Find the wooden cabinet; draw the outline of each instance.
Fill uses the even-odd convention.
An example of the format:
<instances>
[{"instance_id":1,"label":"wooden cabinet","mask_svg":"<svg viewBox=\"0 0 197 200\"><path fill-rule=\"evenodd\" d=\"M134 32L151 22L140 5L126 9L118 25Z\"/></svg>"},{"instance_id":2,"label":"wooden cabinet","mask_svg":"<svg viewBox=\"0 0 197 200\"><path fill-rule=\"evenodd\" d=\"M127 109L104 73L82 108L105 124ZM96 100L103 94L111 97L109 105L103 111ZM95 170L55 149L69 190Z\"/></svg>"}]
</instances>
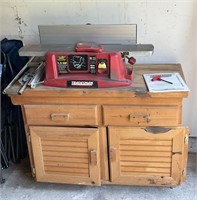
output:
<instances>
[{"instance_id":1,"label":"wooden cabinet","mask_svg":"<svg viewBox=\"0 0 197 200\"><path fill-rule=\"evenodd\" d=\"M186 179L188 136L188 129L182 126L182 99L188 96L188 92L152 93L147 91L142 74L161 72L178 72L183 76L180 65L140 65L134 67L134 81L132 87L107 89L68 89L44 87L42 84L33 90L27 88L22 95L17 95L15 91L18 86L16 83L8 92L13 103L22 106L24 120L25 124L29 154L33 174L37 181L46 182L91 185L111 184L132 185L161 186L174 186L178 185Z\"/></svg>"}]
</instances>

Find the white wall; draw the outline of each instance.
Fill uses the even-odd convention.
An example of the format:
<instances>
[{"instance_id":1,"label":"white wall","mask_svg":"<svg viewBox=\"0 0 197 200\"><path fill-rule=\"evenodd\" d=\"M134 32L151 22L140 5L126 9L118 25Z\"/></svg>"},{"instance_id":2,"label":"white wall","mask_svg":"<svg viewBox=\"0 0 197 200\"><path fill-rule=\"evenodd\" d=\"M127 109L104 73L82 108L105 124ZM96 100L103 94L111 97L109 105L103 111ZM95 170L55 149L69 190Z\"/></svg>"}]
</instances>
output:
<instances>
[{"instance_id":1,"label":"white wall","mask_svg":"<svg viewBox=\"0 0 197 200\"><path fill-rule=\"evenodd\" d=\"M197 136L197 94L195 91L197 87L197 57L197 45L197 1L195 0L108 0L51 0L1 0L0 5L0 11L1 15L0 24L1 38L5 37L10 38L18 38L23 40L25 44L39 43L38 32L37 26L42 24L84 24L88 23L97 24L131 24L133 23L138 25L138 43L152 43L155 47L155 51L153 57L137 58L137 63L181 63L182 65L186 80L191 90L189 98L184 100L183 109L183 125L189 125L190 129L191 135Z\"/></svg>"}]
</instances>

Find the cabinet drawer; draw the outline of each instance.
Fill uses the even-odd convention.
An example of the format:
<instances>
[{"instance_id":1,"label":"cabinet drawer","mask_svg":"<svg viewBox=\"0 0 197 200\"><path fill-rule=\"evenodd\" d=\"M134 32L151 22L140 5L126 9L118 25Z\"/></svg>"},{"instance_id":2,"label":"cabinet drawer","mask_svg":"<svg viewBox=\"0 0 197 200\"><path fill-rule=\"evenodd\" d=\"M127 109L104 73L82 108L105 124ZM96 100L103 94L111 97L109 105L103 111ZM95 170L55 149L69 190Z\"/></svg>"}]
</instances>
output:
<instances>
[{"instance_id":1,"label":"cabinet drawer","mask_svg":"<svg viewBox=\"0 0 197 200\"><path fill-rule=\"evenodd\" d=\"M24 108L25 108L25 112L27 123L27 124L32 125L84 125L82 126L89 125L97 125L98 123L97 110L97 106L95 105L25 105Z\"/></svg>"},{"instance_id":2,"label":"cabinet drawer","mask_svg":"<svg viewBox=\"0 0 197 200\"><path fill-rule=\"evenodd\" d=\"M176 126L180 124L180 111L178 106L125 106L103 106L104 124L107 125L115 125L136 126Z\"/></svg>"}]
</instances>

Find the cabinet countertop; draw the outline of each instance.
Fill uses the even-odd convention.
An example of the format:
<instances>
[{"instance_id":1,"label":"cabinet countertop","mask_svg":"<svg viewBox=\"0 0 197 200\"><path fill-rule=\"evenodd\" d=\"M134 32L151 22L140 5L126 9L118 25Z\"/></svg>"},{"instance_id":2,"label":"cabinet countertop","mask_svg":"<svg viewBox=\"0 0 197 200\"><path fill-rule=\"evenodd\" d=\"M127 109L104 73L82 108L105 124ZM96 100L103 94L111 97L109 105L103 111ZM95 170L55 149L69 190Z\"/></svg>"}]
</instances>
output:
<instances>
[{"instance_id":1,"label":"cabinet countertop","mask_svg":"<svg viewBox=\"0 0 197 200\"><path fill-rule=\"evenodd\" d=\"M126 97L152 97L157 98L157 97L161 98L162 97L167 98L171 97L178 98L184 98L188 96L188 92L179 92L157 93L152 93L148 91L144 80L142 74L161 73L169 73L178 72L182 77L184 79L182 68L180 64L142 64L140 65L134 65L134 72L133 81L132 85L128 87L114 88L87 89L81 88L79 89L67 88L47 87L42 84L38 85L35 89L26 88L22 95L18 95L17 92L21 86L17 82L13 85L7 90L7 94L11 97L13 97L17 95L19 99L25 97L44 97L48 96L50 97L54 96L63 97L106 97L104 98L111 97L119 97L117 98Z\"/></svg>"}]
</instances>

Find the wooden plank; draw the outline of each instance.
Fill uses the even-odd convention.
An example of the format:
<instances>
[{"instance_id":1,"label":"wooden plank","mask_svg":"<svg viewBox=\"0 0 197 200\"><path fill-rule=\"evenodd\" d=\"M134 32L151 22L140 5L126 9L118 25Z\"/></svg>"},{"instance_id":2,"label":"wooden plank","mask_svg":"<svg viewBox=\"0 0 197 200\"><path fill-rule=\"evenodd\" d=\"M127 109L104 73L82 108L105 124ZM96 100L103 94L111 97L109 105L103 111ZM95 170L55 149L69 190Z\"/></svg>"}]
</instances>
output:
<instances>
[{"instance_id":1,"label":"wooden plank","mask_svg":"<svg viewBox=\"0 0 197 200\"><path fill-rule=\"evenodd\" d=\"M100 150L100 159L101 175L101 179L104 180L109 180L109 169L108 165L109 167L108 154L108 147L107 138L106 127L101 127L99 128L99 132L100 136L99 134Z\"/></svg>"},{"instance_id":2,"label":"wooden plank","mask_svg":"<svg viewBox=\"0 0 197 200\"><path fill-rule=\"evenodd\" d=\"M161 156L162 154L162 152L171 152L172 150L172 146L134 146L124 145L120 145L120 151L151 151L155 152L156 151L161 152Z\"/></svg>"},{"instance_id":3,"label":"wooden plank","mask_svg":"<svg viewBox=\"0 0 197 200\"><path fill-rule=\"evenodd\" d=\"M72 168L87 169L89 169L89 167L87 163L74 163L68 162L64 161L66 162L60 161L56 162L52 161L53 162L49 161L45 161L44 164L45 166L50 167L50 166L53 167L61 167L70 168L68 167Z\"/></svg>"},{"instance_id":4,"label":"wooden plank","mask_svg":"<svg viewBox=\"0 0 197 200\"><path fill-rule=\"evenodd\" d=\"M90 94L85 97L80 97L80 99L77 93L75 98L70 94L72 96L68 96L69 92L65 92L54 94L54 96L42 96L42 93L39 97L33 93L32 92L30 96L23 96L23 98L22 99L20 95L16 95L12 96L12 102L16 104L22 104L31 105L29 104L38 105L51 105L49 104L63 105L67 104L68 105L80 105L78 104L90 105L93 101L95 104L116 105L138 105L138 106L142 105L149 106L154 105L152 106L158 105L160 106L165 105L163 106L170 105L168 106L175 105L179 105L179 111L181 108L181 99L179 98L173 98L175 99L169 98L153 98L139 97L135 97L135 94L132 95L126 98L123 94L122 97L107 98L109 97L116 96L115 94L106 92L104 93L100 93L100 90L96 90L94 94L98 93L97 97L92 97L95 96ZM38 92L38 96L39 94L41 92ZM98 97L101 95L103 97ZM65 97L64 95L60 94L65 94Z\"/></svg>"},{"instance_id":5,"label":"wooden plank","mask_svg":"<svg viewBox=\"0 0 197 200\"><path fill-rule=\"evenodd\" d=\"M145 151L121 151L120 154L120 156L142 156L147 157L145 156L150 157L169 157L169 159L172 155L172 152L161 152L163 153L159 152Z\"/></svg>"},{"instance_id":6,"label":"wooden plank","mask_svg":"<svg viewBox=\"0 0 197 200\"><path fill-rule=\"evenodd\" d=\"M67 141L71 140L71 141L75 140L78 141L82 140L83 141L88 139L94 132L98 130L97 128L81 128L75 127L77 128L69 127L65 127L47 126L28 126L32 129L30 130L36 131L41 140L50 139L50 140L54 138L56 140L63 140Z\"/></svg>"},{"instance_id":7,"label":"wooden plank","mask_svg":"<svg viewBox=\"0 0 197 200\"><path fill-rule=\"evenodd\" d=\"M127 175L129 174L124 175L125 173L119 178L115 180L117 181L115 182L113 182L103 181L103 184L112 185L122 185L123 181L124 181L124 185L148 186L157 186L168 187L172 186L172 187L176 186L176 182L171 178L173 177L169 177L168 174L162 173L162 175L148 173L151 175L147 176L147 174L143 174L141 175L137 173L135 174L133 174L132 178L124 178L129 176Z\"/></svg>"},{"instance_id":8,"label":"wooden plank","mask_svg":"<svg viewBox=\"0 0 197 200\"><path fill-rule=\"evenodd\" d=\"M25 116L24 106L21 106L21 108L23 119L25 131L25 135L27 143L28 154L30 162L31 170L32 177L36 176L35 175L33 170L35 165L34 162L32 149L32 145L30 139L29 141L30 133L29 128L27 123L26 114Z\"/></svg>"},{"instance_id":9,"label":"wooden plank","mask_svg":"<svg viewBox=\"0 0 197 200\"><path fill-rule=\"evenodd\" d=\"M149 156L151 157L143 156L145 157L141 156L121 156L120 159L120 161L140 161L155 162L160 162L164 163L162 162L170 163L171 161L171 157L153 157Z\"/></svg>"},{"instance_id":10,"label":"wooden plank","mask_svg":"<svg viewBox=\"0 0 197 200\"><path fill-rule=\"evenodd\" d=\"M74 152L74 154L73 154L73 152L72 153L71 152L57 152L57 151L46 151L46 152L45 151L42 151L43 156L50 156L50 157L54 157L54 156L61 157L63 159L63 158L67 158L69 161L77 162L77 160L80 160L78 162L82 161L81 162L84 162L84 160L86 160L86 158L82 158L86 156L83 156L84 154L80 153L80 152ZM74 157L74 155L76 155L76 153L78 154L78 156ZM73 154L73 156L72 157L70 157L68 155L70 155ZM70 153L70 154L69 154ZM87 154L87 153L86 153ZM68 156L68 157L67 156Z\"/></svg>"},{"instance_id":11,"label":"wooden plank","mask_svg":"<svg viewBox=\"0 0 197 200\"><path fill-rule=\"evenodd\" d=\"M183 161L184 149L184 138L186 129L184 128L177 128L176 130L177 134L173 137L173 149L172 162L171 177L176 181L177 185L181 183L184 180L182 179L183 173L183 165L184 159Z\"/></svg>"},{"instance_id":12,"label":"wooden plank","mask_svg":"<svg viewBox=\"0 0 197 200\"><path fill-rule=\"evenodd\" d=\"M136 91L141 92L148 95L154 102L154 98L163 98L163 100L157 101L159 106L159 102L160 103L167 106L169 101L170 102L175 105L176 100L181 104L183 98L188 96L188 92L151 93L148 92L142 75L145 73L148 74L148 73L171 72L177 72L181 74L182 78L184 78L182 69L180 64L162 64L152 65L134 65L134 76L133 83L131 87L122 88L96 89L67 89L63 88L47 87L41 84L33 90L28 88L25 91L22 95L17 95L17 92L20 87L21 86L17 83L7 90L7 94L9 94L12 98L12 102L16 104L46 104L50 102L52 104L56 102L58 104L62 104L70 102L70 97L76 97L72 99L73 103L77 100L79 104L81 98L86 97L86 101L91 97L97 98L97 103L99 98L104 97L103 102L105 105L105 100L110 99L113 97L117 97L123 99L125 98L125 103L133 102L137 96ZM141 101L141 105L145 104L148 99L151 103L150 98L145 99L146 98L136 98L136 103ZM90 99L87 103L91 104L92 100ZM69 99L65 98L60 97L69 97ZM127 98L136 97L131 99ZM76 98L80 96L80 99ZM57 99L61 98L61 100Z\"/></svg>"},{"instance_id":13,"label":"wooden plank","mask_svg":"<svg viewBox=\"0 0 197 200\"><path fill-rule=\"evenodd\" d=\"M40 40L41 44L50 44L48 45L54 44L58 45L59 44L63 45L64 44L75 44L79 42L94 42L100 44L135 44L137 41L137 26L136 24L120 25L111 24L106 24L104 25L46 25L38 26L39 30Z\"/></svg>"},{"instance_id":14,"label":"wooden plank","mask_svg":"<svg viewBox=\"0 0 197 200\"><path fill-rule=\"evenodd\" d=\"M159 168L143 167L134 167L131 166L127 167L121 167L120 170L122 172L132 172L130 173L135 172L139 172L140 175L140 172L154 172L161 173L159 172L164 173L170 173L170 168Z\"/></svg>"},{"instance_id":15,"label":"wooden plank","mask_svg":"<svg viewBox=\"0 0 197 200\"><path fill-rule=\"evenodd\" d=\"M144 139L140 140L125 140L121 139L120 141L120 145L129 145L136 146L134 145L141 146L145 146L143 145L148 146L171 146L172 144L172 140L163 140L165 141L159 140L154 140L148 139L144 140L146 139L142 140Z\"/></svg>"},{"instance_id":16,"label":"wooden plank","mask_svg":"<svg viewBox=\"0 0 197 200\"><path fill-rule=\"evenodd\" d=\"M75 141L67 140L69 141L54 140L49 140L46 139L41 141L42 142L42 146L56 146L56 147L58 146L63 147L67 146L68 147L76 147L87 148L87 141L83 140L85 141Z\"/></svg>"},{"instance_id":17,"label":"wooden plank","mask_svg":"<svg viewBox=\"0 0 197 200\"><path fill-rule=\"evenodd\" d=\"M76 172L72 173L74 172L60 171L54 171L46 170L46 173L52 177L54 177L54 181L52 182L62 183L60 182L64 183L68 183L71 184L71 183L75 184L84 185L90 185L89 181L87 182L88 181L83 181L85 177L85 179L89 178L89 173L78 173ZM42 181L43 183L43 181L48 182L50 182L48 178L48 181L44 176L43 178ZM65 179L67 180L62 179L62 175L63 176L69 177ZM55 179L54 175L55 173L56 177ZM43 180L44 179L45 179L47 180ZM80 180L81 178L81 182Z\"/></svg>"},{"instance_id":18,"label":"wooden plank","mask_svg":"<svg viewBox=\"0 0 197 200\"><path fill-rule=\"evenodd\" d=\"M56 162L60 161L65 162L80 163L88 164L87 163L89 162L88 158L88 154L81 154L77 153L77 156L75 153L75 156L72 152L73 157L72 158L71 154L68 153L63 155L64 156L58 155L57 157L57 153L51 153L48 155L42 155L44 156L43 159L44 162L51 161Z\"/></svg>"},{"instance_id":19,"label":"wooden plank","mask_svg":"<svg viewBox=\"0 0 197 200\"><path fill-rule=\"evenodd\" d=\"M94 151L96 155L95 157L96 163L90 163L89 168L89 174L91 178L91 181L94 186L94 184L97 185L101 185L101 177L100 160L100 154L99 137L99 131L97 128L92 135L88 138L88 148L89 152ZM90 158L89 159L90 161Z\"/></svg>"},{"instance_id":20,"label":"wooden plank","mask_svg":"<svg viewBox=\"0 0 197 200\"><path fill-rule=\"evenodd\" d=\"M137 185L135 184L139 185L138 184L140 185L138 181L138 183L133 183L132 184L133 180L134 179L138 176L140 178L141 176L145 176L147 179L151 176L159 176L162 177L162 176L166 177L170 177L170 171L169 173L159 172L121 172L121 176L124 177L126 177L127 175L127 177L132 175L132 176L136 176L136 177L134 177L131 179L130 180L130 184L128 185ZM156 178L157 177L155 177L153 179L153 183ZM125 182L129 182L129 181L124 181L125 185L127 183ZM142 184L145 185L147 184Z\"/></svg>"},{"instance_id":21,"label":"wooden plank","mask_svg":"<svg viewBox=\"0 0 197 200\"><path fill-rule=\"evenodd\" d=\"M50 171L51 172L67 172L71 173L75 174L73 173L85 174L89 174L89 169L77 168L64 167L48 166L44 165L44 168L46 172Z\"/></svg>"},{"instance_id":22,"label":"wooden plank","mask_svg":"<svg viewBox=\"0 0 197 200\"><path fill-rule=\"evenodd\" d=\"M177 135L177 129L179 129L179 127L171 127L171 129L167 129L167 132L163 133L159 133L157 134L149 132L146 131L146 128L142 127L141 128L137 127L117 126L109 126L109 127L113 133L113 134L117 134L117 133L121 135L121 140L138 140L140 141L145 139L150 140L148 139L153 140L163 141L166 140L172 140L175 135Z\"/></svg>"},{"instance_id":23,"label":"wooden plank","mask_svg":"<svg viewBox=\"0 0 197 200\"><path fill-rule=\"evenodd\" d=\"M142 160L143 161L136 162L130 161L132 162L125 161L127 162L120 162L120 166L123 167L143 167L158 168L156 167L161 168L169 168L171 167L171 163L169 161L169 163L153 162L145 162Z\"/></svg>"},{"instance_id":24,"label":"wooden plank","mask_svg":"<svg viewBox=\"0 0 197 200\"><path fill-rule=\"evenodd\" d=\"M182 155L178 154L174 154L172 157L172 165L171 172L171 176L176 182L178 186L181 182L182 172Z\"/></svg>"},{"instance_id":25,"label":"wooden plank","mask_svg":"<svg viewBox=\"0 0 197 200\"><path fill-rule=\"evenodd\" d=\"M120 134L114 130L110 127L108 129L109 148L109 154L110 170L110 180L113 182L118 178L120 177L120 153L119 146Z\"/></svg>"},{"instance_id":26,"label":"wooden plank","mask_svg":"<svg viewBox=\"0 0 197 200\"><path fill-rule=\"evenodd\" d=\"M184 130L182 127L181 129L177 129L177 133L178 134L174 135L173 140L173 147L172 152L175 153L181 153L183 152L184 140Z\"/></svg>"},{"instance_id":27,"label":"wooden plank","mask_svg":"<svg viewBox=\"0 0 197 200\"><path fill-rule=\"evenodd\" d=\"M182 176L181 181L186 181L187 170L188 156L188 146L189 140L188 142L189 138L189 129L187 128L185 128L184 133L184 143L183 148L183 152L182 156L183 154L182 167L183 172L182 170Z\"/></svg>"},{"instance_id":28,"label":"wooden plank","mask_svg":"<svg viewBox=\"0 0 197 200\"><path fill-rule=\"evenodd\" d=\"M44 153L49 152L49 153L52 152L56 152L58 154L60 152L62 153L67 152L71 152L82 153L86 153L88 152L87 148L79 147L72 147L62 146L64 147L58 146L42 146L42 150Z\"/></svg>"}]
</instances>

